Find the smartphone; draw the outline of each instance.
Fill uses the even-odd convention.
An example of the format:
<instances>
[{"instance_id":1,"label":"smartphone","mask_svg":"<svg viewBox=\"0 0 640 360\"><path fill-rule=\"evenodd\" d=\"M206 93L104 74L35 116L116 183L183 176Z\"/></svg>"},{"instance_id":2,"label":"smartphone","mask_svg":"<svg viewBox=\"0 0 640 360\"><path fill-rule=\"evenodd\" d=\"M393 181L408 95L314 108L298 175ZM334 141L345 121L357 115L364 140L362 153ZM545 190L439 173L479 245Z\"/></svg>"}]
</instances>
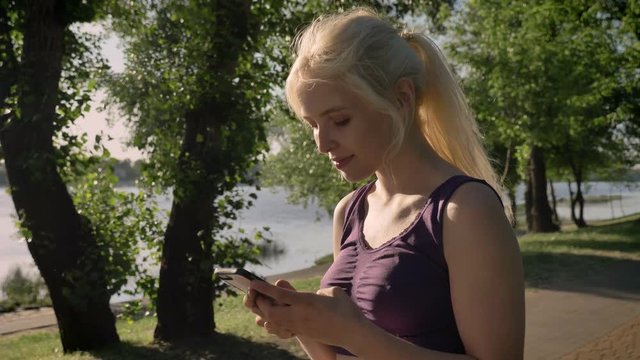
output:
<instances>
[{"instance_id":1,"label":"smartphone","mask_svg":"<svg viewBox=\"0 0 640 360\"><path fill-rule=\"evenodd\" d=\"M214 268L214 274L218 276L222 280L229 285L247 294L250 282L253 280L265 281L264 279L257 275L245 269L241 268Z\"/></svg>"}]
</instances>

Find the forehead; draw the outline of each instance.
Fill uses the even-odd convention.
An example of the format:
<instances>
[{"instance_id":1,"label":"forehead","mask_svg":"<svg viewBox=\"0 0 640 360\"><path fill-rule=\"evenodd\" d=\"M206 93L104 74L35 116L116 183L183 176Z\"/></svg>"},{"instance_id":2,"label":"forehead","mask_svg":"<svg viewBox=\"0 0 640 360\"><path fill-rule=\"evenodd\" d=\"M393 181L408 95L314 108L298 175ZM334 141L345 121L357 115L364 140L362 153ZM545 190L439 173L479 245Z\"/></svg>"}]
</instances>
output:
<instances>
[{"instance_id":1,"label":"forehead","mask_svg":"<svg viewBox=\"0 0 640 360\"><path fill-rule=\"evenodd\" d=\"M300 116L304 118L317 117L332 109L340 109L355 105L358 101L358 97L344 86L336 82L322 81L314 82L302 82L296 86L296 94L300 107Z\"/></svg>"}]
</instances>

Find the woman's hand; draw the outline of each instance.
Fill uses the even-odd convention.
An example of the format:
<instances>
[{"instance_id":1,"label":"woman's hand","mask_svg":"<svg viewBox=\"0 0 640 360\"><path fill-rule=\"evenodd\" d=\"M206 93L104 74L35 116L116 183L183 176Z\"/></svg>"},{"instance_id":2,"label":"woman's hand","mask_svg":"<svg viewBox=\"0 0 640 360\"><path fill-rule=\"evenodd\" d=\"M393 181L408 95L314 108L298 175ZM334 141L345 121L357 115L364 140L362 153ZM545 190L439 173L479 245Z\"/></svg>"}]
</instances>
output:
<instances>
[{"instance_id":1,"label":"woman's hand","mask_svg":"<svg viewBox=\"0 0 640 360\"><path fill-rule=\"evenodd\" d=\"M297 335L303 336L327 344L341 346L347 349L357 335L361 327L371 325L343 290L337 287L322 289L315 293L298 292L283 286L274 286L264 282L252 281L251 285L252 289L263 295L255 298L257 312L260 318L275 329L286 329Z\"/></svg>"},{"instance_id":2,"label":"woman's hand","mask_svg":"<svg viewBox=\"0 0 640 360\"><path fill-rule=\"evenodd\" d=\"M250 288L247 295L244 296L243 303L248 308L256 315L255 321L257 325L263 328L268 332L282 339L287 339L296 335L288 329L278 327L264 319L263 314L257 305L257 301L261 298L277 307L272 299L266 298L255 290ZM291 284L284 280L278 280L275 285L295 292L295 288Z\"/></svg>"}]
</instances>

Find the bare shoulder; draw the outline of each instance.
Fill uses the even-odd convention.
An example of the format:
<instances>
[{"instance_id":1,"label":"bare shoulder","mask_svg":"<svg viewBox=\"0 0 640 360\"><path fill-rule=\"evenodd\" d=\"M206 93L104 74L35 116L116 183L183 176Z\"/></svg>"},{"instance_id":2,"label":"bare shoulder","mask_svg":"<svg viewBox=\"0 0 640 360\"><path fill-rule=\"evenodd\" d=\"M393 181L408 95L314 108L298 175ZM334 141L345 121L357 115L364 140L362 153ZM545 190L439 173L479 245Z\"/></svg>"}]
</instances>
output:
<instances>
[{"instance_id":1,"label":"bare shoulder","mask_svg":"<svg viewBox=\"0 0 640 360\"><path fill-rule=\"evenodd\" d=\"M446 208L446 218L450 221L456 222L463 221L474 221L474 219L481 219L486 220L491 218L495 221L506 220L503 207L497 194L490 187L485 184L473 181L463 184L453 194Z\"/></svg>"},{"instance_id":2,"label":"bare shoulder","mask_svg":"<svg viewBox=\"0 0 640 360\"><path fill-rule=\"evenodd\" d=\"M509 248L512 253L517 249L517 241L510 223L504 212L502 204L496 193L486 184L475 182L469 182L460 186L454 193L446 206L443 221L444 252L448 261L454 256L467 257L476 250L484 252L495 250L502 252ZM512 247L515 243L516 248Z\"/></svg>"},{"instance_id":3,"label":"bare shoulder","mask_svg":"<svg viewBox=\"0 0 640 360\"><path fill-rule=\"evenodd\" d=\"M503 207L496 193L486 184L475 182L469 182L460 186L454 193L446 206L443 222L443 235L445 258L450 262L454 256L466 258L477 250L484 254L488 252L501 253L509 252L513 254L519 252L516 238L510 223L505 215Z\"/></svg>"}]
</instances>

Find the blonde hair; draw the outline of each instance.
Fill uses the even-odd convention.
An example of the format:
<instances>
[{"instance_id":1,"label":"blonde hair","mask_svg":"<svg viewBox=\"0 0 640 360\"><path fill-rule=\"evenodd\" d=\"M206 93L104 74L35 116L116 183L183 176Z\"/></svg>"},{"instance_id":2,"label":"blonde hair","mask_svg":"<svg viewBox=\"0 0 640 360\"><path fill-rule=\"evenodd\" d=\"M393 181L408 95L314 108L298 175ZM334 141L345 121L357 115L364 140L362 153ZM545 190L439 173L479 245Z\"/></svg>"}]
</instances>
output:
<instances>
[{"instance_id":1,"label":"blonde hair","mask_svg":"<svg viewBox=\"0 0 640 360\"><path fill-rule=\"evenodd\" d=\"M485 180L500 194L504 204L510 203L502 184L492 167L482 144L480 132L462 91L437 45L426 35L404 31L399 32L370 9L359 8L346 12L319 17L297 35L292 45L295 59L285 85L285 95L290 108L298 115L301 107L295 91L299 85L328 81L339 83L356 93L382 113L389 115L393 119L395 140L387 151L387 155L395 153L401 146L412 121L416 121L425 139L438 155L468 175ZM393 86L402 78L406 78L413 82L416 96L416 114L403 114L399 112ZM511 206L505 206L506 215L512 220Z\"/></svg>"}]
</instances>

